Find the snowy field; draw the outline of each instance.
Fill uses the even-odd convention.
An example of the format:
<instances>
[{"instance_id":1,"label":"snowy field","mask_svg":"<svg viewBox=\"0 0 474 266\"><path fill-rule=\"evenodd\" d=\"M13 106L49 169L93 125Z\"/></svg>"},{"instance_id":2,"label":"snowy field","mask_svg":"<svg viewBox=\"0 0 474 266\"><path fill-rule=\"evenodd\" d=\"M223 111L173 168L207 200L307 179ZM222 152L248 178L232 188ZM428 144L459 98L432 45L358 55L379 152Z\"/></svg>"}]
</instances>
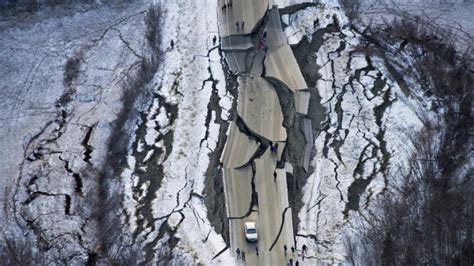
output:
<instances>
[{"instance_id":1,"label":"snowy field","mask_svg":"<svg viewBox=\"0 0 474 266\"><path fill-rule=\"evenodd\" d=\"M296 45L303 37L312 40L312 33L333 23L333 17L336 17L341 27L340 31L329 31L324 34L322 43L316 55L316 64L320 67L318 72L321 76L316 85L321 99L321 103L326 109L325 127L315 139L316 156L311 160L315 171L309 178L304 188L303 207L299 213L298 242L307 244L318 263L341 262L346 260L344 240L360 229L361 224L358 218L355 223L352 218L362 216L370 219L372 206L377 204L377 195L386 189L389 181L386 177L396 172L405 165L412 148L405 140L420 129L422 125L416 114L424 111L416 100L406 96L392 80L380 58L353 52L361 38L347 27L348 21L341 8L331 1L325 1L321 6L308 8L290 15L287 19L290 25L286 30L289 41ZM312 241L308 236L316 237L317 241ZM317 19L320 21L316 27L313 22Z\"/></svg>"},{"instance_id":2,"label":"snowy field","mask_svg":"<svg viewBox=\"0 0 474 266\"><path fill-rule=\"evenodd\" d=\"M226 87L225 64L213 37L218 35L217 0L139 2L117 5L76 6L57 11L42 11L26 17L0 19L0 121L0 198L3 206L0 210L0 240L20 239L32 247L33 253L42 255L45 264L61 260L74 264L84 264L103 252L99 237L99 228L96 210L115 214L126 226L120 229L128 243L139 243L141 261L149 264L208 265L235 265L221 233L212 226L205 203L206 173L230 115L234 99ZM282 16L289 44L297 45L305 39L321 46L314 54L308 55L320 77L315 84L325 111L320 133L314 136L315 155L310 162L314 170L303 187L303 206L298 214L297 245L306 244L310 250L309 265L347 261L344 242L357 234L374 212L378 196L388 192L391 175L406 167L413 148L407 140L423 127L420 117L430 116L428 104L415 94L408 95L392 80L382 59L355 51L362 38L350 29L348 19L337 1L323 0L316 5ZM136 100L137 116L122 125L127 138L126 160L115 179L118 185L111 193L124 194L117 209L107 210L98 199L101 172L110 154L108 142L114 134L122 110L129 108L123 98L127 81L135 79L143 63L154 55L154 50L147 39L146 13L151 4L162 6L161 37L162 59L149 81L138 89L150 98ZM471 17L474 1L425 1L365 1L361 8L366 11L362 19L381 21L380 15L396 10L427 17L435 24L455 32L461 41L470 46L474 27ZM280 8L316 1L273 0ZM332 27L336 18L340 29Z\"/></svg>"},{"instance_id":3,"label":"snowy field","mask_svg":"<svg viewBox=\"0 0 474 266\"><path fill-rule=\"evenodd\" d=\"M3 52L0 56L2 81L1 86L1 117L2 121L0 145L1 198L6 207L1 210L0 218L3 236L15 239L21 234L30 241L35 238L32 228L41 241L51 248L43 254L45 258L70 258L71 262L83 262L89 253L95 253L97 243L94 239L96 225L90 221L92 207L89 195L96 185L96 180L88 179L83 170L89 167L100 167L107 151L107 140L110 135L111 125L122 106L120 98L122 93L121 82L136 71L137 64L148 52L144 37L145 27L143 17L147 6L131 4L124 6L110 6L64 15L54 15L39 12L26 21L2 21L2 29L0 33L0 45ZM71 71L66 76L65 69L68 61Z\"/></svg>"},{"instance_id":4,"label":"snowy field","mask_svg":"<svg viewBox=\"0 0 474 266\"><path fill-rule=\"evenodd\" d=\"M140 176L134 173L138 171L134 166L147 163L150 153L138 163L132 153L129 158L129 170L124 173L127 196L126 206L132 221L131 227L139 233L138 238L148 245L161 238L152 248L157 254L152 260L156 263L170 252L167 242L171 235L159 236L159 230L151 230L161 227L165 222L174 232L174 238L180 238L179 242L173 251L172 260L187 264L198 263L228 265L234 263L227 250L214 261L211 259L226 247L222 236L216 233L207 218L207 212L203 199L205 173L209 164L209 154L215 149L219 135L220 124L215 123L217 113L212 109L209 126L205 127L211 95L215 92L219 99L219 105L222 110L221 118L226 121L232 100L226 91L224 74L219 51L212 43L213 36L217 35L217 4L213 1L201 1L201 3L190 3L186 1L163 2L164 13L163 50L166 50L165 59L154 81L160 100L154 102L148 111L146 120L141 122L146 124L146 133L143 139L137 139L151 153L165 149L156 163L162 165L163 178L156 191L151 190L146 181L140 180ZM161 100L178 109L176 119L171 123ZM172 151L167 151L162 137L172 130L173 134ZM143 198L151 193L153 199L149 207L150 217L146 216L147 209L139 206ZM176 48L171 49L170 43L173 39ZM143 150L142 145L137 145L138 150ZM135 187L143 182L143 187ZM136 188L140 189L137 194Z\"/></svg>"},{"instance_id":5,"label":"snowy field","mask_svg":"<svg viewBox=\"0 0 474 266\"><path fill-rule=\"evenodd\" d=\"M474 33L474 23L472 16L474 9L474 1L456 0L418 0L414 1L400 0L372 0L370 1L361 1L360 11L360 17L365 24L389 22L394 17L392 13L399 14L407 14L413 16L418 16L422 19L427 21L433 26L442 28L445 31L456 35L456 43L464 48L472 45Z\"/></svg>"},{"instance_id":6,"label":"snowy field","mask_svg":"<svg viewBox=\"0 0 474 266\"><path fill-rule=\"evenodd\" d=\"M149 54L144 20L149 4L141 2L117 7L105 6L80 12L52 16L48 12L39 13L25 22L3 21L0 34L0 46L5 53L0 54L2 81L1 102L3 126L1 130L1 199L10 207L0 216L3 235L15 238L16 233L27 232L32 227L41 232L41 239L53 248L45 255L50 259L72 257L72 261L85 262L89 254L97 253L96 224L91 221L90 193L97 189L97 181L86 174L84 169L101 168L107 153L107 142L122 106L123 81L126 77L133 76L138 66ZM222 237L215 232L207 219L206 209L203 202L204 174L209 164L209 155L216 146L220 126L214 123L217 112L208 110L211 94L217 95L221 119L226 120L233 100L226 91L219 50L212 46L212 37L217 34L216 1L204 1L190 4L186 1L162 1L163 43L164 59L152 81L146 88L154 95L152 101L144 101L142 118L137 125L124 125L139 134L138 129L145 128L145 134L132 136L133 145L128 157L129 169L124 171L121 181L125 195L124 204L131 233L156 255L148 260L159 261L170 249L167 234L158 236L163 222L180 240L171 259L184 263L199 262L209 264L214 256L226 247ZM72 81L65 82L65 66L70 58L76 58L79 66ZM145 172L154 165L161 165L161 172L152 172L141 179L137 172ZM229 264L227 252L211 263ZM162 179L150 193L147 186L156 179ZM176 42L173 50L169 45L172 39ZM142 199L151 199L144 207ZM134 157L145 150L145 156Z\"/></svg>"}]
</instances>

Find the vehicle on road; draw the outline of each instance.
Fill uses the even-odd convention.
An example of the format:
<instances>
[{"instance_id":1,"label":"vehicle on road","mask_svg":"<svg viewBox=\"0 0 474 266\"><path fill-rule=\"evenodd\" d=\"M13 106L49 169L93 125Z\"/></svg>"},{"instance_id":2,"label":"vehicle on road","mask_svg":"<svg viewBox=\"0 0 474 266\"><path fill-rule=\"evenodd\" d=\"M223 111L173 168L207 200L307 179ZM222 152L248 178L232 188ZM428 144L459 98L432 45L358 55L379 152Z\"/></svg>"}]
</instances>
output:
<instances>
[{"instance_id":1,"label":"vehicle on road","mask_svg":"<svg viewBox=\"0 0 474 266\"><path fill-rule=\"evenodd\" d=\"M258 240L258 236L255 222L246 222L244 225L244 229L245 237L248 242L255 242Z\"/></svg>"}]
</instances>

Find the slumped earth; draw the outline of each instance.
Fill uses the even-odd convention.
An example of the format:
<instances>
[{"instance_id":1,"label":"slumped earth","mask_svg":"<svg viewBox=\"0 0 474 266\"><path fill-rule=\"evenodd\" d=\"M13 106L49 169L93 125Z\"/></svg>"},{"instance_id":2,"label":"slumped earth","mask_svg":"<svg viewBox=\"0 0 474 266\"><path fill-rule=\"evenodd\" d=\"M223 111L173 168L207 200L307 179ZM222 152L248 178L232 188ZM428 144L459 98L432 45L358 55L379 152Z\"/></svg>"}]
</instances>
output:
<instances>
[{"instance_id":1,"label":"slumped earth","mask_svg":"<svg viewBox=\"0 0 474 266\"><path fill-rule=\"evenodd\" d=\"M392 55L373 52L372 48L383 46L354 22L351 10L335 1L263 1L250 13L243 13L243 19L255 19L255 25L247 21L245 30L236 32L233 22L239 14L222 8L223 1L177 1L165 1L64 5L0 19L0 121L1 224L0 258L8 264L177 264L232 265L240 263L234 252L238 246L247 252L247 264L284 263L291 258L283 254L282 245L295 246L298 251L290 256L304 266L331 263L360 263L368 260L353 249L354 243L362 245L362 234L384 214L384 198L399 197L400 173L410 173L425 129L433 124L437 131L431 137L433 154L438 154L447 123L442 98L426 92L426 87L401 69L419 63L414 55L403 51L399 42L392 46L400 58L400 65L392 65ZM452 30L451 17L460 17L454 32L460 41L455 45L461 50L472 42L470 26L462 15L474 5L451 1L436 8L422 1L414 6L396 3L382 7L375 3L363 3L367 14L359 14L361 20L382 23L376 12L392 12L395 7L417 16L429 5L424 14L435 25ZM472 147L471 128L467 126L460 131L469 133L456 164L457 182L472 190L472 159L467 155ZM253 245L246 245L241 228L246 219L261 219L261 226L260 257L256 256ZM276 155L270 154L270 141L280 144ZM309 248L303 263L299 254L304 243ZM253 6L242 0L242 11ZM470 106L460 101L460 112ZM277 175L274 188L271 175L274 170ZM241 2L233 0L236 9Z\"/></svg>"}]
</instances>

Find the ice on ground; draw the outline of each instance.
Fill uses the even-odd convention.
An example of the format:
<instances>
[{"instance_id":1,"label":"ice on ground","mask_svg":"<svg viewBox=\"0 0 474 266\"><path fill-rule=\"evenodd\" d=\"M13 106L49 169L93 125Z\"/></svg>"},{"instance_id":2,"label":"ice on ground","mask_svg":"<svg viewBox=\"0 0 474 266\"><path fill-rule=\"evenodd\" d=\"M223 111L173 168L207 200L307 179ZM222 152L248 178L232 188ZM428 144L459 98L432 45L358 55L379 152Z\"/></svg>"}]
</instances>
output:
<instances>
[{"instance_id":1,"label":"ice on ground","mask_svg":"<svg viewBox=\"0 0 474 266\"><path fill-rule=\"evenodd\" d=\"M360 13L360 17L365 24L371 23L376 24L382 24L390 21L395 18L394 14L408 14L414 16L418 16L434 27L439 28L456 36L456 42L453 43L463 49L472 46L472 38L474 35L474 23L471 18L474 11L474 1L455 0L435 1L422 0L412 1L397 0L387 1L361 1L360 10L365 11Z\"/></svg>"},{"instance_id":2,"label":"ice on ground","mask_svg":"<svg viewBox=\"0 0 474 266\"><path fill-rule=\"evenodd\" d=\"M82 202L89 202L90 190L97 188L93 170L83 171L92 167L102 168L107 152L107 143L122 107L123 80L133 76L149 51L144 20L149 4L135 3L114 7L106 6L77 13L71 16L59 14L35 17L31 25L0 21L0 48L7 52L0 55L2 80L0 92L2 117L5 126L1 128L0 146L2 150L0 165L2 190L0 196L5 203L5 191L11 199L17 184L15 178L21 176L15 198L22 202L28 202L21 210L25 217L36 221L36 226L46 232L43 236L48 240L68 241L72 244L53 246L47 254L52 259L77 257L86 261L98 246L96 223L89 222L79 213L92 213L91 209L81 209ZM230 264L234 261L227 252L212 260L215 255L225 248L224 239L214 229L207 218L207 211L202 198L206 171L209 164L209 155L216 147L220 128L216 111L209 112L210 123L206 128L209 101L212 94L217 94L222 111L220 119L228 119L233 100L226 90L219 50L212 47L212 37L217 34L217 2L163 1L163 62L152 82L142 89L154 88L153 100L140 108L147 111L139 115L138 124L124 125L128 132L138 132L131 140L127 163L130 167L122 172L120 185L123 191L123 206L127 214L126 221L130 228L122 228L126 234L130 229L139 233L136 240L143 240L144 248L152 250L151 255L169 251L167 240L172 237L170 231L160 236L159 228L166 221L181 241L173 251L178 261L185 263ZM62 95L69 95L64 80L64 67L68 58L78 57L79 67L77 77L72 82L71 99L64 98L68 105L57 104ZM162 165L163 179L158 190L154 178L143 180L140 173L151 171L153 164ZM154 197L152 217L147 213L138 211L145 207L140 202ZM0 219L5 231L15 221L7 221L2 209ZM172 39L176 44L173 50L169 46ZM172 136L172 143L162 136Z\"/></svg>"},{"instance_id":3,"label":"ice on ground","mask_svg":"<svg viewBox=\"0 0 474 266\"><path fill-rule=\"evenodd\" d=\"M332 23L332 18L337 17L341 27L341 31L325 34L315 62L320 66L319 73L321 77L317 82L317 88L321 99L321 103L326 109L326 120L327 126L315 139L316 156L311 161L314 170L303 189L303 206L299 213L300 223L298 227L298 245L306 244L314 255L316 263L342 262L346 260L346 252L343 240L361 228L362 224L353 220L357 218L359 213L365 216L370 216L378 194L387 188L387 176L406 164L413 146L405 138L421 129L422 123L418 116L419 112L425 112L417 100L406 96L391 78L381 59L372 56L369 61L364 54L352 53L355 44L359 43L359 36L347 27L347 19L339 6L329 1L325 1L322 6L306 8L291 15L290 20L292 31L302 30L310 40L315 29L313 25L315 18L319 19L318 28L323 28ZM359 195L353 192L355 186L363 186L361 180L368 180ZM317 237L317 241L313 241L309 236Z\"/></svg>"},{"instance_id":4,"label":"ice on ground","mask_svg":"<svg viewBox=\"0 0 474 266\"><path fill-rule=\"evenodd\" d=\"M215 231L207 217L207 210L203 200L205 174L210 163L209 155L216 147L219 135L220 125L216 122L217 116L215 111L208 112L211 96L214 92L219 99L218 105L222 108L221 119L227 120L233 101L232 96L226 91L224 70L222 69L220 52L212 43L213 36L217 35L217 2L192 2L179 0L163 2L164 15L163 40L164 59L155 80L159 101L151 107L151 111L147 116L147 132L154 132L156 125L160 128L158 132L162 135L171 132L173 136L172 148L160 163L163 170L162 178L151 205L153 218L137 217L145 222L152 222L157 231L166 222L174 232L174 237L181 239L173 250L174 260L188 264L202 263L228 265L233 263L233 259L227 251L214 260L211 259L226 247L223 237ZM152 243L159 236L144 228L138 237L146 243ZM165 104L175 106L177 113L175 120L171 120L170 115L166 114ZM162 252L167 249L166 242L159 242L153 249ZM173 38L175 45L174 50L168 45ZM206 128L206 119L210 121ZM153 193L148 190L141 193ZM162 132L162 127L168 131Z\"/></svg>"},{"instance_id":5,"label":"ice on ground","mask_svg":"<svg viewBox=\"0 0 474 266\"><path fill-rule=\"evenodd\" d=\"M0 199L4 202L10 202L11 208L1 210L2 235L17 233L28 237L27 241L36 247L35 234L52 246L41 255L53 261L72 259L77 264L86 263L89 252L95 252L98 240L95 234L98 226L90 220L94 200L89 196L91 191L97 188L97 180L92 169L102 167L107 150L107 143L115 120L122 107L123 81L137 71L137 63L150 51L145 39L143 18L147 7L139 3L116 5L100 5L85 10L72 8L68 11L59 7L53 14L49 11L42 11L31 15L29 19L18 17L7 18L0 22L0 48L5 52L0 55L2 81L0 98L1 119L4 125L0 130L0 159L1 184ZM34 221L35 231L31 232L27 224ZM72 72L77 73L67 78Z\"/></svg>"}]
</instances>

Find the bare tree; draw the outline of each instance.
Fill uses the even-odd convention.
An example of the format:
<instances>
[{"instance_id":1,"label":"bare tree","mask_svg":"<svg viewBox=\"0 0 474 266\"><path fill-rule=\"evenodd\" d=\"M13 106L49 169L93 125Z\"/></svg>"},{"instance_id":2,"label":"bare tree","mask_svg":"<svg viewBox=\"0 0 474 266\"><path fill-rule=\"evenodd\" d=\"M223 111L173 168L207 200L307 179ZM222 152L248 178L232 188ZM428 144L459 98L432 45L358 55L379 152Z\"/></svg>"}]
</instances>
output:
<instances>
[{"instance_id":1,"label":"bare tree","mask_svg":"<svg viewBox=\"0 0 474 266\"><path fill-rule=\"evenodd\" d=\"M474 261L473 217L474 209L474 182L472 178L474 171L471 166L472 137L469 132L473 132L474 128L472 121L472 97L474 80L472 68L471 50L461 52L454 47L455 37L444 31L441 31L419 18L402 17L389 24L378 27L371 26L362 33L366 41L361 49L384 58L392 75L400 85L405 84L405 93L417 95L421 92L426 101L432 101L432 108L438 112L439 118L434 120L420 115L425 125L422 130L411 138L415 151L409 160L410 164L406 171L401 170L391 176L392 192L380 201L378 208L381 214L379 217L371 217L364 232L357 241L361 250L359 261L365 259L379 265L472 265ZM415 59L412 63L401 60L401 55ZM348 250L353 250L351 243L347 243ZM416 86L407 86L414 81ZM414 94L414 88L421 90Z\"/></svg>"}]
</instances>

